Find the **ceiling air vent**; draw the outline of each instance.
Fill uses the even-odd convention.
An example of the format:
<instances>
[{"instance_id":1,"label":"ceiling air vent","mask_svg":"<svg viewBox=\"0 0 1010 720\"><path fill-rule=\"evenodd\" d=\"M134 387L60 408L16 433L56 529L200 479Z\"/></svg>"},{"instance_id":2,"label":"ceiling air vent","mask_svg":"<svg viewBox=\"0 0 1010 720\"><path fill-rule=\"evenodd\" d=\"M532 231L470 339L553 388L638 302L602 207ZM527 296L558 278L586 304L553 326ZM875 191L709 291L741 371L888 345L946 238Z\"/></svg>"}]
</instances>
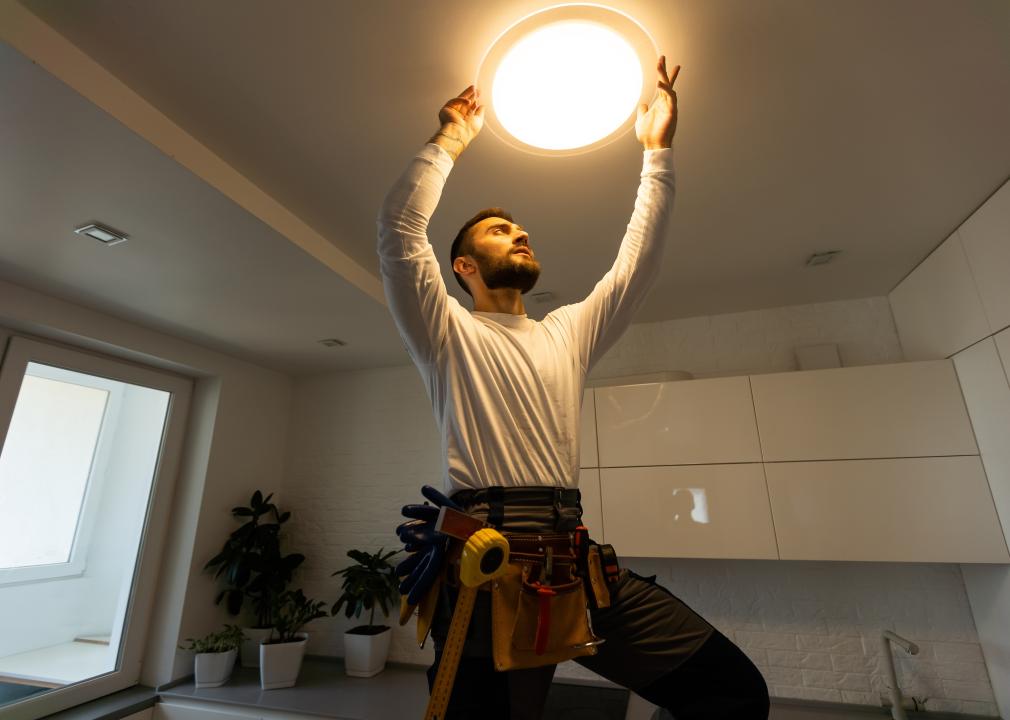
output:
<instances>
[{"instance_id":1,"label":"ceiling air vent","mask_svg":"<svg viewBox=\"0 0 1010 720\"><path fill-rule=\"evenodd\" d=\"M806 262L806 266L809 267L826 264L832 261L841 251L833 250L835 251L829 251L812 254Z\"/></svg>"},{"instance_id":2,"label":"ceiling air vent","mask_svg":"<svg viewBox=\"0 0 1010 720\"><path fill-rule=\"evenodd\" d=\"M542 291L544 292L532 293L530 296L533 301L540 304L551 302L555 299L555 293L548 291Z\"/></svg>"},{"instance_id":3,"label":"ceiling air vent","mask_svg":"<svg viewBox=\"0 0 1010 720\"><path fill-rule=\"evenodd\" d=\"M336 338L328 338L317 341L321 344L327 347L342 347L347 345L347 342L341 340Z\"/></svg>"},{"instance_id":4,"label":"ceiling air vent","mask_svg":"<svg viewBox=\"0 0 1010 720\"><path fill-rule=\"evenodd\" d=\"M77 228L73 231L78 234L85 235L97 240L105 245L109 246L125 242L128 238L128 236L118 231L97 223L92 223Z\"/></svg>"}]
</instances>

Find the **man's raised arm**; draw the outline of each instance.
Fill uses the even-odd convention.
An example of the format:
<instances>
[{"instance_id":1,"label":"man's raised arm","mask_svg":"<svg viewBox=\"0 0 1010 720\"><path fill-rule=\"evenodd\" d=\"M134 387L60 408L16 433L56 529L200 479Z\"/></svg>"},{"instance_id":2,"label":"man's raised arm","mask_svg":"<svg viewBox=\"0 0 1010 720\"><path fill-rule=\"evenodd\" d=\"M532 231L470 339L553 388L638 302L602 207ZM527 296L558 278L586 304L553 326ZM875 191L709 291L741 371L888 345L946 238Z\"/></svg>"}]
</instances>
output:
<instances>
[{"instance_id":1,"label":"man's raised arm","mask_svg":"<svg viewBox=\"0 0 1010 720\"><path fill-rule=\"evenodd\" d=\"M643 147L643 168L634 210L613 266L596 285L584 301L559 310L570 313L583 363L587 372L627 328L658 272L667 224L673 207L674 191L673 153L672 144L677 122L677 97L673 87L681 66L667 74L665 57L660 56L657 66L657 93L651 105L640 104L636 124L636 134Z\"/></svg>"},{"instance_id":2,"label":"man's raised arm","mask_svg":"<svg viewBox=\"0 0 1010 720\"><path fill-rule=\"evenodd\" d=\"M447 325L449 300L434 253L426 234L428 223L439 201L443 187L454 162L483 127L483 107L478 104L478 94L472 85L462 93L446 102L439 112L440 128L411 162L384 199L377 219L380 271L389 307L400 332L415 362L431 363L443 340Z\"/></svg>"}]
</instances>

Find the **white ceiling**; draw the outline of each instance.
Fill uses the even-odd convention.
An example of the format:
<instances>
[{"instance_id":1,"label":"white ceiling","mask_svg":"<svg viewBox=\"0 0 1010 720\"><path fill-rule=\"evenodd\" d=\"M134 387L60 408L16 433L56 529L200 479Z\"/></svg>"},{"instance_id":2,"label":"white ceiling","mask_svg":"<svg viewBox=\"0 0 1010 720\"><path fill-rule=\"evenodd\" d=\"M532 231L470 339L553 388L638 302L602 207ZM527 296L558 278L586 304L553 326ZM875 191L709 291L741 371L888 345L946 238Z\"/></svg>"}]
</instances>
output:
<instances>
[{"instance_id":1,"label":"white ceiling","mask_svg":"<svg viewBox=\"0 0 1010 720\"><path fill-rule=\"evenodd\" d=\"M304 373L331 367L402 364L406 355L384 306L341 280L338 276L12 49L0 43L0 97L14 100L0 105L0 277L287 372ZM127 231L131 240L111 247L73 233L73 228L96 219ZM330 350L315 341L332 337L344 339L367 337L368 341Z\"/></svg>"},{"instance_id":2,"label":"white ceiling","mask_svg":"<svg viewBox=\"0 0 1010 720\"><path fill-rule=\"evenodd\" d=\"M638 320L653 320L885 294L1010 176L1010 5L1004 0L721 0L662 2L610 1L643 22L672 61L684 65L678 84L681 114L676 144L679 195L662 273ZM381 198L410 155L434 131L439 104L469 83L487 43L511 21L551 3L453 0L301 1L91 0L81 3L26 0L25 5L149 102L371 272L375 272L374 219ZM7 48L0 57L4 85L0 147L0 207L19 231L1 230L0 270L6 278L67 294L290 372L407 362L383 307L126 130ZM517 153L486 132L459 161L429 231L441 256L461 222L482 206L504 205L527 227L545 269L537 290L552 290L558 303L528 308L533 315L581 298L610 264L631 210L641 156L632 136L581 157L545 158ZM132 259L108 265L84 256L83 239L66 234L73 224L96 218L136 235ZM843 251L831 265L805 269L806 256L825 249ZM340 351L316 350L315 341L332 335L351 341ZM97 167L114 177L97 182L87 169ZM112 259L119 248L96 248Z\"/></svg>"}]
</instances>

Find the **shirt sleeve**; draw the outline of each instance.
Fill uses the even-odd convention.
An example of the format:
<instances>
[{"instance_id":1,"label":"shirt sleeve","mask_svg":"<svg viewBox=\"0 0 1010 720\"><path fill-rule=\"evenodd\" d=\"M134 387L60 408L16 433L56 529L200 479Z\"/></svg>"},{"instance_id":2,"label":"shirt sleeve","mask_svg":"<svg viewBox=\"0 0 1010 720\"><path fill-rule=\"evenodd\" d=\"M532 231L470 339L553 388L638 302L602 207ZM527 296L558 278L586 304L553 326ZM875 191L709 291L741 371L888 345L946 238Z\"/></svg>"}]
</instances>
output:
<instances>
[{"instance_id":1,"label":"shirt sleeve","mask_svg":"<svg viewBox=\"0 0 1010 720\"><path fill-rule=\"evenodd\" d=\"M582 302L560 308L557 312L568 313L583 367L587 373L627 328L658 274L669 217L673 209L674 193L673 149L644 150L643 168L634 209L614 264Z\"/></svg>"},{"instance_id":2,"label":"shirt sleeve","mask_svg":"<svg viewBox=\"0 0 1010 720\"><path fill-rule=\"evenodd\" d=\"M377 251L380 259L380 272L388 305L401 336L416 363L431 364L445 340L451 307L456 301L447 293L434 252L426 234L429 221L439 201L444 185L453 166L452 157L436 144L428 143L411 161L384 199L377 219L378 233Z\"/></svg>"}]
</instances>

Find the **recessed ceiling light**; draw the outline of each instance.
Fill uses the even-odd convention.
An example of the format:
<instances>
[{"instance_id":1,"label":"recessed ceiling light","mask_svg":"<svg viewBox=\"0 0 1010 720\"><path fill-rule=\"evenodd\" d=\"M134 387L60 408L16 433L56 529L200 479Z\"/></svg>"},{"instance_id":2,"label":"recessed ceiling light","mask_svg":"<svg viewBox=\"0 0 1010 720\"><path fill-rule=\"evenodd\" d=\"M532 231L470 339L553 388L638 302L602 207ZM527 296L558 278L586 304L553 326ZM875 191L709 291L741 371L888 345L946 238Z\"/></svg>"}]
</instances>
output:
<instances>
[{"instance_id":1,"label":"recessed ceiling light","mask_svg":"<svg viewBox=\"0 0 1010 720\"><path fill-rule=\"evenodd\" d=\"M553 7L526 16L505 30L485 53L478 70L476 85L482 89L487 105L486 122L492 133L515 147L538 154L561 155L581 153L611 143L634 126L636 105L651 101L655 90L654 67L659 52L651 36L638 22L622 12L598 5L571 4Z\"/></svg>"},{"instance_id":2,"label":"recessed ceiling light","mask_svg":"<svg viewBox=\"0 0 1010 720\"><path fill-rule=\"evenodd\" d=\"M92 223L74 229L75 233L88 236L106 245L114 245L126 241L128 236L120 232L103 225L96 223Z\"/></svg>"}]
</instances>

